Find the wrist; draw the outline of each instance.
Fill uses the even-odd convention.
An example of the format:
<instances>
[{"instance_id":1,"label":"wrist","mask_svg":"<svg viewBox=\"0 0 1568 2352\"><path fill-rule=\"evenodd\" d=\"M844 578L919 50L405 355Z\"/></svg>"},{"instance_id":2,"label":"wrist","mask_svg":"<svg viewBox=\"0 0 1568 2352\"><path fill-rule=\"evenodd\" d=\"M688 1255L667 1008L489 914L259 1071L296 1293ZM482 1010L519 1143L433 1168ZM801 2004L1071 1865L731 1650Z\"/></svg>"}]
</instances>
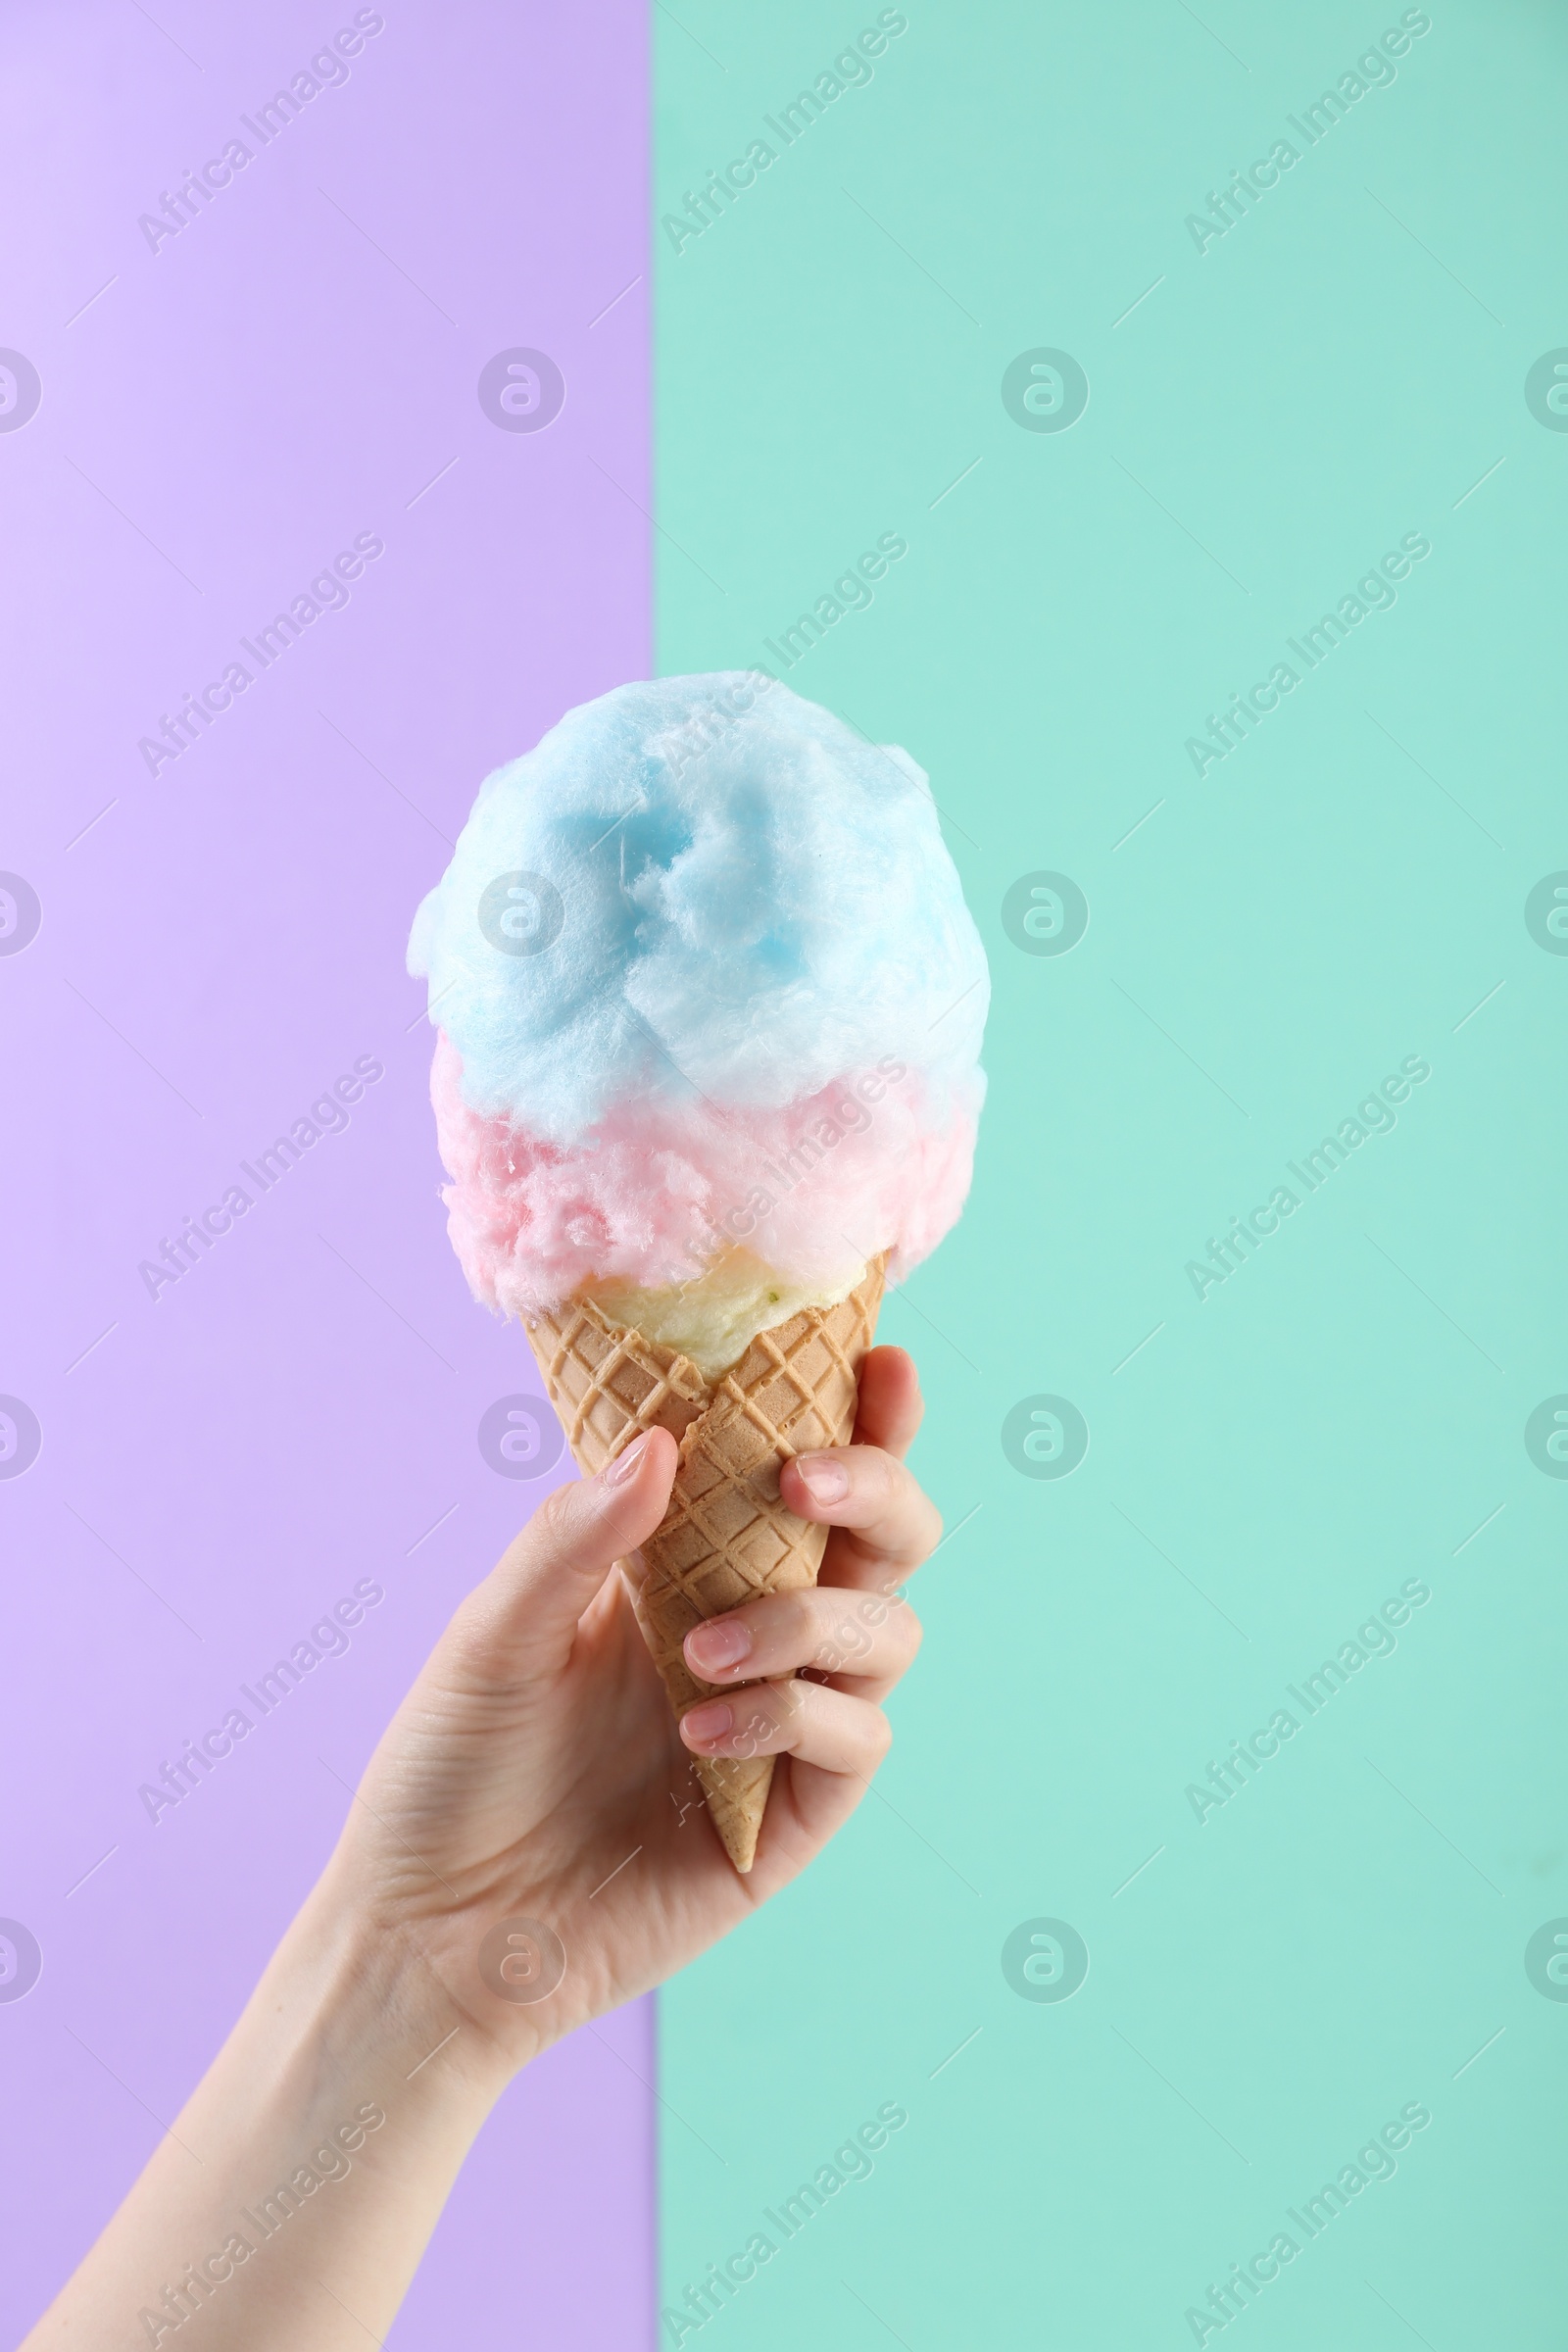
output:
<instances>
[{"instance_id":1,"label":"wrist","mask_svg":"<svg viewBox=\"0 0 1568 2352\"><path fill-rule=\"evenodd\" d=\"M475 2021L471 2005L456 2000L427 1950L424 1931L441 1923L385 1919L336 1880L330 1868L301 1909L259 1984L253 2008L269 2004L292 2049L309 2053L321 2078L344 2090L363 2082L365 2098L395 2107L466 2141L474 2136L519 2065Z\"/></svg>"}]
</instances>

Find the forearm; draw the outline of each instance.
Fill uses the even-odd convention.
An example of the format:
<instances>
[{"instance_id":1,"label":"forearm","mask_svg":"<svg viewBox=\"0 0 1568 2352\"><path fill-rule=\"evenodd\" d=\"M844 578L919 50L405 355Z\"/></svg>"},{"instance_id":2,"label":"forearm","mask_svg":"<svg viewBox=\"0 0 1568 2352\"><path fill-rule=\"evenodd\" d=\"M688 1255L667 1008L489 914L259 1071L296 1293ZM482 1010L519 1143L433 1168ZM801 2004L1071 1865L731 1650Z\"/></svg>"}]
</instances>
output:
<instances>
[{"instance_id":1,"label":"forearm","mask_svg":"<svg viewBox=\"0 0 1568 2352\"><path fill-rule=\"evenodd\" d=\"M384 2337L462 2162L506 2076L493 2050L406 1948L367 1933L333 1891L330 1872L289 1931L229 2039L86 2260L27 2339L24 2351L172 2344L189 2324L208 2352L331 2352Z\"/></svg>"}]
</instances>

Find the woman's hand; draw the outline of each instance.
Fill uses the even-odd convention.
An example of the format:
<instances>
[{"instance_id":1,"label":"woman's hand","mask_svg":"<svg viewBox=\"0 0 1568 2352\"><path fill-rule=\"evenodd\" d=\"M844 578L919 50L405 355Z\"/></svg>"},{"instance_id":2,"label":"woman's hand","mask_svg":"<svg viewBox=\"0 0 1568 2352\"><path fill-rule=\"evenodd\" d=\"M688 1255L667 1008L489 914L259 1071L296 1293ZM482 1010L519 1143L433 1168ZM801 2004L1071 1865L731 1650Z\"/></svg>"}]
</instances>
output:
<instances>
[{"instance_id":1,"label":"woman's hand","mask_svg":"<svg viewBox=\"0 0 1568 2352\"><path fill-rule=\"evenodd\" d=\"M693 1630L686 1662L705 1683L738 1688L690 1711L678 1729L613 1563L651 1536L666 1508L678 1452L673 1438L654 1430L594 1479L553 1493L452 1622L374 1754L321 1890L397 1941L443 1988L506 2073L546 2042L657 1984L715 1940L803 1869L857 1806L892 1736L881 1704L915 1656L920 1628L899 1588L936 1544L941 1520L902 1462L922 1415L914 1365L901 1349L880 1348L865 1358L854 1444L786 1464L780 1490L793 1511L831 1528L817 1589L764 1598ZM710 1824L692 1757L779 1756L754 1871L738 1877ZM542 1991L560 1961L550 1942L518 1928L509 1957L505 1925L518 1920L550 1930L565 1953L560 1985Z\"/></svg>"},{"instance_id":2,"label":"woman's hand","mask_svg":"<svg viewBox=\"0 0 1568 2352\"><path fill-rule=\"evenodd\" d=\"M540 2046L668 1977L802 1870L854 1809L889 1742L881 1702L914 1657L919 1629L898 1587L933 1548L940 1522L902 1462L922 1411L912 1363L884 1348L864 1359L855 1444L789 1463L780 1482L789 1507L831 1528L818 1589L760 1600L690 1635L687 1659L703 1682L736 1689L675 1722L613 1562L637 1549L662 1519L678 1456L668 1434L654 1431L596 1479L557 1491L455 1616L371 1759L334 1855L272 1958L235 2030L97 2244L27 2340L26 2352L89 2343L166 2343L197 2317L208 2352L342 2352L384 2335L471 2140L510 2076ZM779 1756L754 1872L737 1877L708 1817L692 1754Z\"/></svg>"}]
</instances>

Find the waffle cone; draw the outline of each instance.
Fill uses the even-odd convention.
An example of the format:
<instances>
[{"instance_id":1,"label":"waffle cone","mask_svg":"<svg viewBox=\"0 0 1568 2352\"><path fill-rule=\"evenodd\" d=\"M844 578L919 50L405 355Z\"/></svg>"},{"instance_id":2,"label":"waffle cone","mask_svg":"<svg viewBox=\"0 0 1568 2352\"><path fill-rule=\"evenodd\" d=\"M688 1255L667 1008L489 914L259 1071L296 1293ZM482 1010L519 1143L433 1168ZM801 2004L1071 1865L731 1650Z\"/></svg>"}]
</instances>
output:
<instances>
[{"instance_id":1,"label":"waffle cone","mask_svg":"<svg viewBox=\"0 0 1568 2352\"><path fill-rule=\"evenodd\" d=\"M779 1470L795 1453L848 1444L857 1418L858 1363L872 1343L883 1290L883 1263L878 1258L851 1296L833 1307L805 1309L756 1338L728 1371L710 1381L681 1353L607 1317L591 1300L575 1300L528 1325L528 1337L575 1459L585 1475L597 1472L650 1427L666 1428L679 1442L680 1456L667 1512L636 1560L620 1562L647 1643L678 1719L715 1688L693 1678L681 1654L684 1638L695 1624L762 1595L815 1585L828 1530L790 1513L779 1497ZM696 1759L710 1812L737 1872L750 1871L773 1775L774 1758Z\"/></svg>"}]
</instances>

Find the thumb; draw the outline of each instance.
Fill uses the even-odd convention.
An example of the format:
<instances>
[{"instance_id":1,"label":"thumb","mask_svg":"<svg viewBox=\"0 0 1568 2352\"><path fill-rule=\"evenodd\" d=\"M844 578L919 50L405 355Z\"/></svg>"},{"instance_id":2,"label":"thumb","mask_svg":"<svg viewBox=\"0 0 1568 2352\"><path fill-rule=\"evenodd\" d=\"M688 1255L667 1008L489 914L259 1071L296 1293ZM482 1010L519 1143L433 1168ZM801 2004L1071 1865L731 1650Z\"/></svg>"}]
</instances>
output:
<instances>
[{"instance_id":1,"label":"thumb","mask_svg":"<svg viewBox=\"0 0 1568 2352\"><path fill-rule=\"evenodd\" d=\"M530 1680L559 1672L569 1655L578 1621L619 1558L633 1552L658 1527L666 1510L679 1455L676 1442L669 1432L657 1427L644 1433L593 1478L562 1487L547 1497L463 1610L465 1646L490 1670Z\"/></svg>"}]
</instances>

